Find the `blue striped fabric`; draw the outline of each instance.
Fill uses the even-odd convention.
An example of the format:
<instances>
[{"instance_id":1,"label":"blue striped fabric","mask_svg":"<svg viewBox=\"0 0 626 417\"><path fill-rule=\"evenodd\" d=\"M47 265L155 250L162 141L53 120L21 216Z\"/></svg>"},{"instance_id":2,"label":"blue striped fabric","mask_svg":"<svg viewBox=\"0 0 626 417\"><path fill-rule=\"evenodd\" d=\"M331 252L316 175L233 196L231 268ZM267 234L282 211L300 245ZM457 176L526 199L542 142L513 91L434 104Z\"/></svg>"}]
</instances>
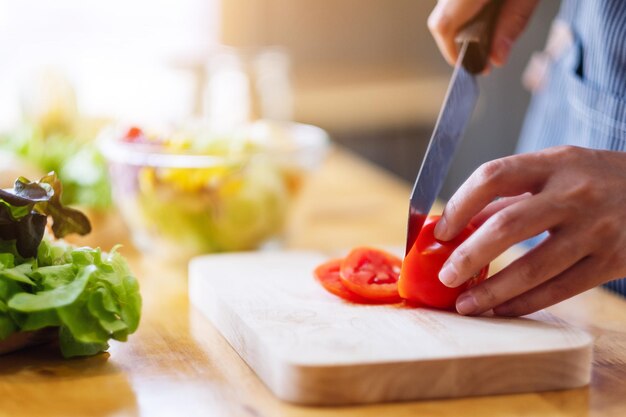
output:
<instances>
[{"instance_id":1,"label":"blue striped fabric","mask_svg":"<svg viewBox=\"0 0 626 417\"><path fill-rule=\"evenodd\" d=\"M564 144L569 144L590 148L626 151L626 0L563 0L558 18L569 26L573 35L573 44L559 57L552 64L547 81L539 93L535 94L530 105L518 147L518 152L527 152ZM626 296L626 278L608 283L606 287Z\"/></svg>"}]
</instances>

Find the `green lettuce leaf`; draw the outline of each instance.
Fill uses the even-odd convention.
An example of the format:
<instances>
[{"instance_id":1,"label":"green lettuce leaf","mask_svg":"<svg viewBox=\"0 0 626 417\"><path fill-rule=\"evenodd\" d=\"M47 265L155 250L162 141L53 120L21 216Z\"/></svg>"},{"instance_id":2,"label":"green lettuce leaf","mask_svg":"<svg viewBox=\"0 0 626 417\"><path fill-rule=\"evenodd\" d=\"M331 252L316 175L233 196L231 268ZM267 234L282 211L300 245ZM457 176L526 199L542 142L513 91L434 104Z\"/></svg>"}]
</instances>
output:
<instances>
[{"instance_id":1,"label":"green lettuce leaf","mask_svg":"<svg viewBox=\"0 0 626 417\"><path fill-rule=\"evenodd\" d=\"M104 253L99 249L77 248L61 243L51 243L45 240L41 243L36 259L23 259L15 256L9 251L0 256L0 283L0 335L5 337L15 331L37 330L46 327L59 327L61 353L66 357L89 355L106 350L110 339L124 341L138 328L142 303L138 284L124 259L115 248L109 253ZM22 263L12 266L17 261Z\"/></svg>"},{"instance_id":2,"label":"green lettuce leaf","mask_svg":"<svg viewBox=\"0 0 626 417\"><path fill-rule=\"evenodd\" d=\"M18 293L22 290L18 283L14 281L0 276L0 340L3 340L14 332L19 330L17 324L12 316L11 311L7 304L8 300Z\"/></svg>"},{"instance_id":3,"label":"green lettuce leaf","mask_svg":"<svg viewBox=\"0 0 626 417\"><path fill-rule=\"evenodd\" d=\"M107 350L109 346L108 343L104 342L84 343L77 340L69 329L63 326L59 330L59 343L61 351L66 358L81 356L90 356Z\"/></svg>"},{"instance_id":4,"label":"green lettuce leaf","mask_svg":"<svg viewBox=\"0 0 626 417\"><path fill-rule=\"evenodd\" d=\"M17 326L13 320L9 316L9 311L8 307L4 301L0 300L0 340L3 340L17 330Z\"/></svg>"},{"instance_id":5,"label":"green lettuce leaf","mask_svg":"<svg viewBox=\"0 0 626 417\"><path fill-rule=\"evenodd\" d=\"M8 304L9 308L20 312L29 313L54 309L67 306L75 302L84 291L90 276L98 269L92 265L82 270L78 277L72 282L64 286L60 286L54 289L35 293L20 293L11 298Z\"/></svg>"},{"instance_id":6,"label":"green lettuce leaf","mask_svg":"<svg viewBox=\"0 0 626 417\"><path fill-rule=\"evenodd\" d=\"M18 319L20 331L32 331L42 329L48 327L56 327L62 324L58 315L55 310L50 310L46 311L41 311L30 313L26 315L22 315L20 319Z\"/></svg>"},{"instance_id":7,"label":"green lettuce leaf","mask_svg":"<svg viewBox=\"0 0 626 417\"><path fill-rule=\"evenodd\" d=\"M36 269L32 275L35 280L41 283L41 285L45 290L49 290L69 284L74 279L76 274L74 265L67 262L66 264L43 266Z\"/></svg>"},{"instance_id":8,"label":"green lettuce leaf","mask_svg":"<svg viewBox=\"0 0 626 417\"><path fill-rule=\"evenodd\" d=\"M0 269L0 277L18 282L24 284L34 286L35 284L27 274L32 272L32 263L25 263L12 268L4 269Z\"/></svg>"}]
</instances>

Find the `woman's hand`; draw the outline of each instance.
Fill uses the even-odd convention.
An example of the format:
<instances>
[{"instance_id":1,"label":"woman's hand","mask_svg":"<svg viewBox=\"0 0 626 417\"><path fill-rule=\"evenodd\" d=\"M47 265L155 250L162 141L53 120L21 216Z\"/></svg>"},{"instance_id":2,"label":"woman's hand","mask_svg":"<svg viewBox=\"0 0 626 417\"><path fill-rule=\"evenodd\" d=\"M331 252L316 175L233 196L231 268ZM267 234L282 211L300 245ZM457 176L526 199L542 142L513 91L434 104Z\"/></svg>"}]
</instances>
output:
<instances>
[{"instance_id":1,"label":"woman's hand","mask_svg":"<svg viewBox=\"0 0 626 417\"><path fill-rule=\"evenodd\" d=\"M428 18L428 26L443 56L451 65L455 64L458 55L457 46L455 40L457 33L470 21L475 17L490 0L440 0ZM503 3L495 29L490 56L490 60L493 65L500 66L505 64L509 55L512 45L523 31L539 0L501 0Z\"/></svg>"},{"instance_id":2,"label":"woman's hand","mask_svg":"<svg viewBox=\"0 0 626 417\"><path fill-rule=\"evenodd\" d=\"M435 230L435 237L444 241L453 238L470 222L480 225L477 231L454 251L440 273L439 278L446 286L457 287L511 246L545 231L550 233L543 242L486 281L459 296L456 306L459 313L474 315L493 309L497 315L517 316L528 314L566 299L605 282L626 276L626 152L592 150L564 145L533 153L516 155L488 162L475 171L449 201Z\"/></svg>"}]
</instances>

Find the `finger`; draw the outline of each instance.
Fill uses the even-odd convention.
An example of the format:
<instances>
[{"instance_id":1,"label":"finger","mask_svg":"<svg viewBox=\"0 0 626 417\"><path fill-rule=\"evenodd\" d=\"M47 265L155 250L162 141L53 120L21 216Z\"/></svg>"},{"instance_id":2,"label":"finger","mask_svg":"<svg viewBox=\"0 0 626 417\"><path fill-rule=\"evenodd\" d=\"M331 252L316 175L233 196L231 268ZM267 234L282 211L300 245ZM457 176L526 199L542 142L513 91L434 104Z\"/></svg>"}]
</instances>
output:
<instances>
[{"instance_id":1,"label":"finger","mask_svg":"<svg viewBox=\"0 0 626 417\"><path fill-rule=\"evenodd\" d=\"M429 16L427 24L429 29L435 40L443 56L450 65L454 65L458 57L458 52L455 38L460 29L475 16L487 4L489 0L440 0Z\"/></svg>"},{"instance_id":2,"label":"finger","mask_svg":"<svg viewBox=\"0 0 626 417\"><path fill-rule=\"evenodd\" d=\"M436 227L434 233L438 240L447 241L452 239L462 231L472 218L476 215L497 197L503 197L519 195L526 192L535 193L542 188L550 173L554 169L553 164L546 163L544 155L540 152L511 156L491 161L484 164L471 174L447 203L441 218Z\"/></svg>"},{"instance_id":3,"label":"finger","mask_svg":"<svg viewBox=\"0 0 626 417\"><path fill-rule=\"evenodd\" d=\"M449 65L454 66L458 57L458 52L456 43L452 34L456 29L452 27L452 23L442 3L449 3L445 1L441 1L437 5L429 17L428 22L429 29L442 55Z\"/></svg>"},{"instance_id":4,"label":"finger","mask_svg":"<svg viewBox=\"0 0 626 417\"><path fill-rule=\"evenodd\" d=\"M496 307L494 311L497 315L506 316L520 316L532 313L562 301L592 288L600 283L598 272L599 267L599 263L595 257L590 256L583 259L567 270L556 277L509 301Z\"/></svg>"},{"instance_id":5,"label":"finger","mask_svg":"<svg viewBox=\"0 0 626 417\"><path fill-rule=\"evenodd\" d=\"M494 214L503 209L517 202L527 198L533 195L529 193L525 193L517 196L505 197L494 201L486 206L483 210L473 217L470 223L477 228L481 225Z\"/></svg>"},{"instance_id":6,"label":"finger","mask_svg":"<svg viewBox=\"0 0 626 417\"><path fill-rule=\"evenodd\" d=\"M481 269L514 244L535 236L558 225L562 218L561 210L557 209L549 197L540 194L520 201L500 211L487 220L481 227L454 250L440 271L439 276L442 283L449 287L457 287L465 282Z\"/></svg>"},{"instance_id":7,"label":"finger","mask_svg":"<svg viewBox=\"0 0 626 417\"><path fill-rule=\"evenodd\" d=\"M522 1L516 0L506 0L502 6L498 20L495 27L490 57L492 63L497 66L503 66L506 62L510 53L511 47L524 30L534 11L538 3L538 0L526 0Z\"/></svg>"},{"instance_id":8,"label":"finger","mask_svg":"<svg viewBox=\"0 0 626 417\"><path fill-rule=\"evenodd\" d=\"M552 235L536 247L504 269L480 284L461 294L457 300L457 310L460 314L469 315L481 314L514 298L540 285L570 268L586 256L590 252L589 244L575 238L576 232L562 231Z\"/></svg>"}]
</instances>

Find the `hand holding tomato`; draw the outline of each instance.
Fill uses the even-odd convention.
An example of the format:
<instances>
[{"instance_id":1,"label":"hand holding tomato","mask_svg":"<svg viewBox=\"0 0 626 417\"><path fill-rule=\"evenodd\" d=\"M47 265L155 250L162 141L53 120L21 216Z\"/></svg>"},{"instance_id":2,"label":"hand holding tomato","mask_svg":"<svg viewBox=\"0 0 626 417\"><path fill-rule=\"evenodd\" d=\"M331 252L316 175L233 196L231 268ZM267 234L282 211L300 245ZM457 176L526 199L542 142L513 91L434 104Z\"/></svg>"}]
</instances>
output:
<instances>
[{"instance_id":1,"label":"hand holding tomato","mask_svg":"<svg viewBox=\"0 0 626 417\"><path fill-rule=\"evenodd\" d=\"M394 255L381 250L369 247L356 247L344 258L327 261L316 268L314 274L318 282L329 292L347 301L362 304L375 304L396 303L404 299L410 304L441 309L453 309L457 298L461 292L486 278L488 271L488 265L481 269L470 282L457 288L448 288L439 281L438 276L441 267L455 248L472 234L476 228L470 226L454 239L448 242L439 242L434 237L434 228L440 216L428 216L414 245L403 261Z\"/></svg>"},{"instance_id":2,"label":"hand holding tomato","mask_svg":"<svg viewBox=\"0 0 626 417\"><path fill-rule=\"evenodd\" d=\"M442 241L453 239L473 218L485 223L454 251L438 276L447 287L455 288L465 283L484 265L513 245L543 232L548 232L548 237L539 245L488 280L464 292L457 301L456 308L462 314L479 314L493 308L496 314L511 316L525 315L564 300L598 285L626 275L626 153L564 146L533 153L517 155L488 162L475 171L450 200L435 230L435 236ZM497 197L506 197L494 202Z\"/></svg>"}]
</instances>

